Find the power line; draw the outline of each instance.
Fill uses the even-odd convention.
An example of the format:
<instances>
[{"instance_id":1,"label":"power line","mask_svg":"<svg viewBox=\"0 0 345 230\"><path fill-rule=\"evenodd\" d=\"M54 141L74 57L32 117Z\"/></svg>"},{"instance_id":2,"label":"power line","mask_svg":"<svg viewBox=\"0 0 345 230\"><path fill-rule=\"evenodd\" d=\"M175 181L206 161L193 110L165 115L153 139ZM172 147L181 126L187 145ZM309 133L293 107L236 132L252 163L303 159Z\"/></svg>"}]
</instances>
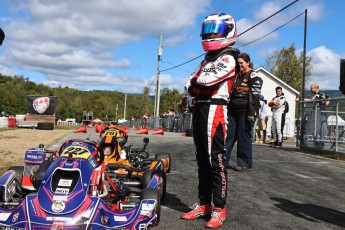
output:
<instances>
[{"instance_id":1,"label":"power line","mask_svg":"<svg viewBox=\"0 0 345 230\"><path fill-rule=\"evenodd\" d=\"M286 6L280 10L271 15L265 19L258 23L246 30L239 34L238 36L240 36L245 33L259 25L272 17L284 10L289 7L293 4L297 2L298 1L300 0L295 0L295 1Z\"/></svg>"},{"instance_id":2,"label":"power line","mask_svg":"<svg viewBox=\"0 0 345 230\"><path fill-rule=\"evenodd\" d=\"M276 31L280 29L293 21L305 13L303 11L302 13L292 19L286 23L277 28L269 33L263 36L252 41L238 47L235 48L238 48L243 47L255 42L262 39L262 38L266 37Z\"/></svg>"},{"instance_id":3,"label":"power line","mask_svg":"<svg viewBox=\"0 0 345 230\"><path fill-rule=\"evenodd\" d=\"M241 33L236 37L238 37L242 35L250 30L264 22L277 14L289 7L298 1L300 0L295 0L295 1L286 6L280 10L271 15L265 19L256 24L248 29ZM204 53L190 60L180 64L167 69L161 70L160 72L168 71L169 70L179 67L188 63L196 59L197 59L206 54L207 53Z\"/></svg>"}]
</instances>

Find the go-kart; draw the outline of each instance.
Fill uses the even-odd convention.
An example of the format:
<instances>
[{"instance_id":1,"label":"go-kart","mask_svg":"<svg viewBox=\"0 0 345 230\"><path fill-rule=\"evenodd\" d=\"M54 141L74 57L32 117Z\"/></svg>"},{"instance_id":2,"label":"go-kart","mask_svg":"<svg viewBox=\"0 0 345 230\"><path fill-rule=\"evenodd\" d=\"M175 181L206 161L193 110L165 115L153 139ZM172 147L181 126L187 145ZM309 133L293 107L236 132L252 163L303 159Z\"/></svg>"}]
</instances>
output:
<instances>
[{"instance_id":1,"label":"go-kart","mask_svg":"<svg viewBox=\"0 0 345 230\"><path fill-rule=\"evenodd\" d=\"M133 195L129 187L120 181L114 182L105 170L103 150L94 142L82 140L68 140L61 146L58 156L49 158L50 163L48 167L41 163L30 179L37 178L35 173L42 171L41 166L45 168L43 178L32 181L33 189L23 188L19 182L20 172L10 169L0 178L0 225L6 229L146 229L157 225L160 217L160 201L163 187L161 174L163 170L154 172L148 185L141 191L140 195ZM34 154L27 158L42 160L45 150L41 148L35 148Z\"/></svg>"},{"instance_id":2,"label":"go-kart","mask_svg":"<svg viewBox=\"0 0 345 230\"><path fill-rule=\"evenodd\" d=\"M100 139L98 143L99 147L103 149L105 156L106 168L109 175L111 175L114 180L121 180L127 185L133 187L140 187L144 188L147 186L151 179L153 172L160 171L169 172L171 167L171 157L169 153L165 152L157 153L154 158L150 158L150 154L145 150L149 142L149 138L144 138L143 140L144 144L142 148L135 148L131 145L125 146L128 139L128 135L127 131L118 126L110 126L103 129L100 135ZM166 177L165 173L160 173L163 178L163 189L162 198L164 198L166 191Z\"/></svg>"}]
</instances>

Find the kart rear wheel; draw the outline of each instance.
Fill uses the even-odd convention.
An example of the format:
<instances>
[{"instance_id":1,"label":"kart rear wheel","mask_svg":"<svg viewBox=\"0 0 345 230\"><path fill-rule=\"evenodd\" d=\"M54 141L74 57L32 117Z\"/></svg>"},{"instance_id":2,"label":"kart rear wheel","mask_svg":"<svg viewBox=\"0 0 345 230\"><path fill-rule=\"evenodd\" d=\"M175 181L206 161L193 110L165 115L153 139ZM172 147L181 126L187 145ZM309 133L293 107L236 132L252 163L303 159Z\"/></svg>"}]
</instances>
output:
<instances>
[{"instance_id":1,"label":"kart rear wheel","mask_svg":"<svg viewBox=\"0 0 345 230\"><path fill-rule=\"evenodd\" d=\"M167 173L169 173L171 169L171 157L170 153L166 152L163 152L155 154L155 159L157 160L161 160L164 164L164 171Z\"/></svg>"},{"instance_id":2,"label":"kart rear wheel","mask_svg":"<svg viewBox=\"0 0 345 230\"><path fill-rule=\"evenodd\" d=\"M159 223L160 219L161 211L160 196L159 191L157 189L151 188L146 188L142 190L141 195L141 200L146 199L151 199L156 200L156 208L157 220L157 224Z\"/></svg>"},{"instance_id":3,"label":"kart rear wheel","mask_svg":"<svg viewBox=\"0 0 345 230\"><path fill-rule=\"evenodd\" d=\"M22 179L24 170L24 166L13 166L9 168L8 169L8 170L12 170L15 171L15 178L19 184L20 186L22 182Z\"/></svg>"}]
</instances>

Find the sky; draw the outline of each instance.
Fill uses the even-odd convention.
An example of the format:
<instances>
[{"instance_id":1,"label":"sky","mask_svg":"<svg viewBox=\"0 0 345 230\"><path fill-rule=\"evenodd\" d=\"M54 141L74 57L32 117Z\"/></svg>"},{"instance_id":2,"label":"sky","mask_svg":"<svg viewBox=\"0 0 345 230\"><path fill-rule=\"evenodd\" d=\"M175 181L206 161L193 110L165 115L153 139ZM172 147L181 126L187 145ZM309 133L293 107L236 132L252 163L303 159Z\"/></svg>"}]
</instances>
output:
<instances>
[{"instance_id":1,"label":"sky","mask_svg":"<svg viewBox=\"0 0 345 230\"><path fill-rule=\"evenodd\" d=\"M163 44L159 76L161 88L177 89L182 92L186 80L199 64L204 56L191 60L205 53L201 46L200 31L201 25L205 17L215 12L223 12L229 14L235 19L238 35L293 2L295 0L173 0L143 0L137 1L119 0L0 0L0 27L5 31L6 37L0 49L0 71L1 75L22 76L36 83L56 87L68 87L83 90L113 90L128 93L142 93L145 86L149 87L153 95L156 87L159 37L161 32ZM345 42L344 17L345 0L299 0L291 6L268 20L238 37L234 46L249 54L255 67L265 66L267 57L275 51L295 45L298 57L303 50L305 17L303 13L307 8L306 54L312 58L311 80L305 84L307 89L311 83L317 83L324 89L339 89L340 59L345 59ZM270 33L300 14L302 15L275 32ZM253 43L245 45L269 33L271 34ZM172 67L188 62L176 68Z\"/></svg>"}]
</instances>

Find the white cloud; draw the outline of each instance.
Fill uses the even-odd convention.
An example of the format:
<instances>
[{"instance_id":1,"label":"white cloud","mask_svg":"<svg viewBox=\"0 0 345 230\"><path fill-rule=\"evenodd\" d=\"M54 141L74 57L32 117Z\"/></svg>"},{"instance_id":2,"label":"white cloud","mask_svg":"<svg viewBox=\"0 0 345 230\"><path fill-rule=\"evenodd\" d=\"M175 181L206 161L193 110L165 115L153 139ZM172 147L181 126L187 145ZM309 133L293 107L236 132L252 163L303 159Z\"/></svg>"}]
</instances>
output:
<instances>
[{"instance_id":1,"label":"white cloud","mask_svg":"<svg viewBox=\"0 0 345 230\"><path fill-rule=\"evenodd\" d=\"M113 73L118 69L123 70L131 67L132 60L115 55L119 46L140 40L145 36L156 36L162 31L168 38L169 45L174 45L189 39L187 29L193 27L198 14L203 13L210 4L211 0L191 0L187 2L183 0L162 0L158 1L150 0L133 1L123 0L114 1L110 0L87 1L83 0L62 0L58 1L48 0L43 1L37 0L18 0L9 2L9 7L16 13L12 15L25 15L17 18L11 18L6 26L7 45L4 49L3 66L15 66L20 69L36 71L46 77L45 84L75 87L81 89L104 84L106 87L115 86L133 90L139 88L141 93L143 86L142 81L130 76L121 76ZM187 34L183 40L173 34Z\"/></svg>"},{"instance_id":2,"label":"white cloud","mask_svg":"<svg viewBox=\"0 0 345 230\"><path fill-rule=\"evenodd\" d=\"M324 46L319 47L315 48L308 52L306 56L311 56L312 60L311 82L318 83L321 89L339 89L340 67L340 62L341 56L345 55L338 54Z\"/></svg>"},{"instance_id":3,"label":"white cloud","mask_svg":"<svg viewBox=\"0 0 345 230\"><path fill-rule=\"evenodd\" d=\"M269 44L273 42L277 41L281 39L279 35L279 30L274 32L273 31L285 24L300 14L304 12L305 9L308 9L308 21L317 21L321 19L325 10L321 0L307 0L302 2L298 2L295 4L275 15L271 18L259 25L250 30L238 38L239 45L242 45L260 38L269 33L269 36L265 37L260 40L256 41L255 44L257 46L261 44ZM291 2L283 1L269 1L262 4L259 9L256 10L252 18L245 18L239 19L237 23L238 33L239 34L250 28L273 14L287 6ZM303 25L304 21L304 17L303 15L283 27L283 28L296 25L296 24Z\"/></svg>"}]
</instances>

